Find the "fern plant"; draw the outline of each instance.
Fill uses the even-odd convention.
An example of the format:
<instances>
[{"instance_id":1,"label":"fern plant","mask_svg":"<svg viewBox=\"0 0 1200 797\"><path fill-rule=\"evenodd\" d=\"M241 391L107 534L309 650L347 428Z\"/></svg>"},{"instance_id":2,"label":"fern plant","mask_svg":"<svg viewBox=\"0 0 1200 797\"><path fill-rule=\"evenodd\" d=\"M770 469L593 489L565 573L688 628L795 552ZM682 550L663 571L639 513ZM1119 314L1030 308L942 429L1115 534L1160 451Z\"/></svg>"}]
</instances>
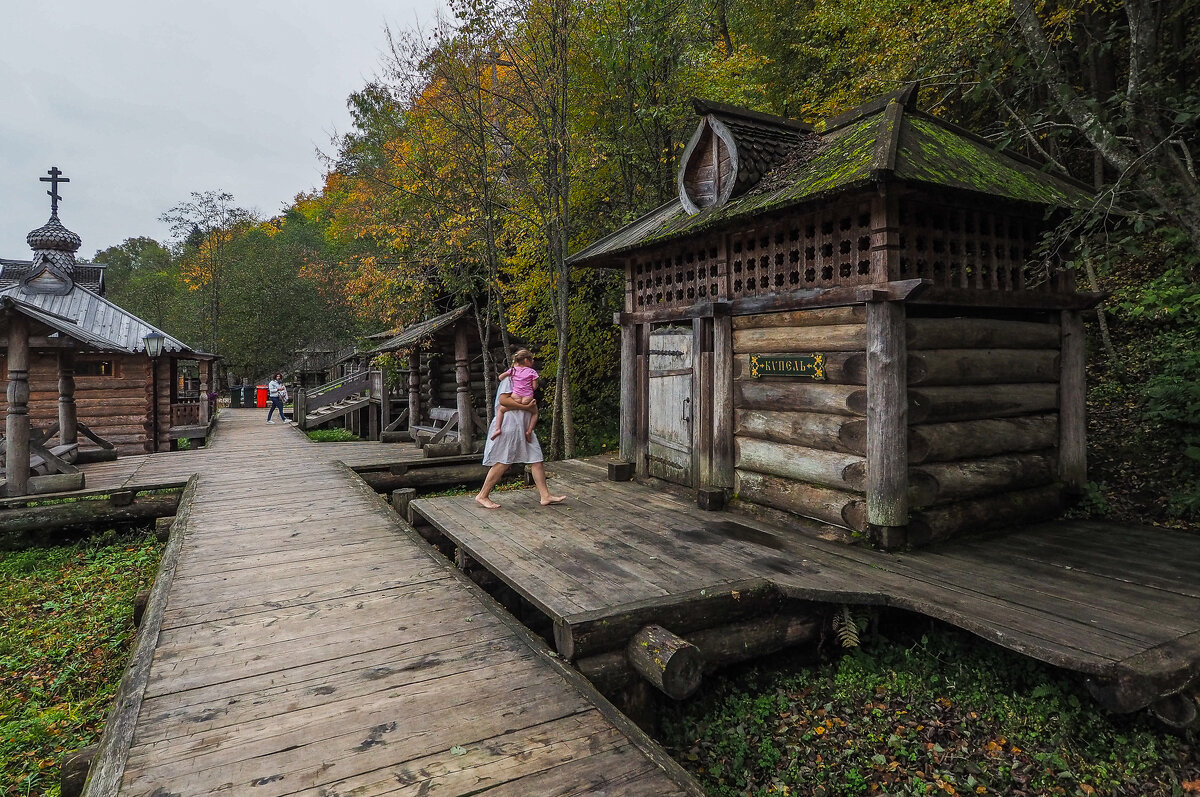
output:
<instances>
[{"instance_id":1,"label":"fern plant","mask_svg":"<svg viewBox=\"0 0 1200 797\"><path fill-rule=\"evenodd\" d=\"M848 605L842 605L833 616L832 622L835 635L842 648L854 648L859 647L861 642L858 624Z\"/></svg>"}]
</instances>

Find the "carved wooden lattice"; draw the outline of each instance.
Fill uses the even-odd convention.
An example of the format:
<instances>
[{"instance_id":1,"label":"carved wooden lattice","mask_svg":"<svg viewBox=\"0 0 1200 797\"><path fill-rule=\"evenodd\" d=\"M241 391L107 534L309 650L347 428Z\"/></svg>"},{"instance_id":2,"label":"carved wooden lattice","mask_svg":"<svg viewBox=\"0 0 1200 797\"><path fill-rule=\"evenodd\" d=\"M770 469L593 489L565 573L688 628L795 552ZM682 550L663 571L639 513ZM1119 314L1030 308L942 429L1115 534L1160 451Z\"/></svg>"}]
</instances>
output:
<instances>
[{"instance_id":1,"label":"carved wooden lattice","mask_svg":"<svg viewBox=\"0 0 1200 797\"><path fill-rule=\"evenodd\" d=\"M766 295L800 289L871 283L871 212L869 202L856 202L825 208L818 212L767 220L767 224L729 234L730 296L734 298Z\"/></svg>"},{"instance_id":2,"label":"carved wooden lattice","mask_svg":"<svg viewBox=\"0 0 1200 797\"><path fill-rule=\"evenodd\" d=\"M630 286L634 310L645 310L660 307L685 307L700 301L709 301L727 298L724 252L719 238L713 237L647 252L631 262Z\"/></svg>"},{"instance_id":3,"label":"carved wooden lattice","mask_svg":"<svg viewBox=\"0 0 1200 797\"><path fill-rule=\"evenodd\" d=\"M1041 290L1053 292L1074 290L1069 272L1062 272L1057 262L1045 263L1038 262L1036 248L1044 225L1041 217L933 203L914 199L899 203L900 248L899 269L891 279L927 279L939 286L999 291Z\"/></svg>"},{"instance_id":4,"label":"carved wooden lattice","mask_svg":"<svg viewBox=\"0 0 1200 797\"><path fill-rule=\"evenodd\" d=\"M872 272L872 246L881 253L887 225L874 219L871 196L861 196L811 211L758 217L734 231L669 244L634 255L630 262L628 293L632 311L685 307L703 301L761 296L804 289L871 284L889 280L926 279L939 286L990 291L1073 291L1072 273L1060 269L1057 262L1038 263L1036 248L1044 223L1041 217L1011 212L935 203L917 194L900 201L895 222L899 244L891 274ZM877 259L881 270L887 258Z\"/></svg>"}]
</instances>

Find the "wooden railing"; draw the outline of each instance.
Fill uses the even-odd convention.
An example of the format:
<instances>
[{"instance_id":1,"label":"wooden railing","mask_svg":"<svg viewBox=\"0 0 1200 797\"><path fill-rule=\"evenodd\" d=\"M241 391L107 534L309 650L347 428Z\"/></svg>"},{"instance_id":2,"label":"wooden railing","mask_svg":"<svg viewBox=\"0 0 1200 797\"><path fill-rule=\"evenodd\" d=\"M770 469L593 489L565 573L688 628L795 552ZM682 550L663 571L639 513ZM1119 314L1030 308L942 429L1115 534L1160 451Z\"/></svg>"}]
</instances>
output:
<instances>
[{"instance_id":1,"label":"wooden railing","mask_svg":"<svg viewBox=\"0 0 1200 797\"><path fill-rule=\"evenodd\" d=\"M200 424L200 405L197 401L187 403L175 403L171 405L170 425L174 427L177 426L194 426Z\"/></svg>"},{"instance_id":2,"label":"wooden railing","mask_svg":"<svg viewBox=\"0 0 1200 797\"><path fill-rule=\"evenodd\" d=\"M365 370L351 374L317 387L305 390L298 390L294 400L294 420L302 424L308 413L337 402L349 396L361 393L371 394L372 384L372 374L379 373Z\"/></svg>"}]
</instances>

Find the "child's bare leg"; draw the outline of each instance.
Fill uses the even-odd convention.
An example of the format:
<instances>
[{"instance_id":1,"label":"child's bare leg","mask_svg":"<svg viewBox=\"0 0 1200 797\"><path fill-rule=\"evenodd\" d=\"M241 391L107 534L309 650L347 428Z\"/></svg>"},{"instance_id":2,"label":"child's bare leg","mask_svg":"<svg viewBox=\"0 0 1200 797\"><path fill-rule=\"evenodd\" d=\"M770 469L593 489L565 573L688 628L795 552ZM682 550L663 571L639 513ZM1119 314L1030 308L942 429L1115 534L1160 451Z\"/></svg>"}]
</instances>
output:
<instances>
[{"instance_id":1,"label":"child's bare leg","mask_svg":"<svg viewBox=\"0 0 1200 797\"><path fill-rule=\"evenodd\" d=\"M490 439L495 439L500 435L502 426L502 420L506 410L501 404L498 409L495 421L495 428L490 437Z\"/></svg>"},{"instance_id":2,"label":"child's bare leg","mask_svg":"<svg viewBox=\"0 0 1200 797\"><path fill-rule=\"evenodd\" d=\"M538 419L538 409L536 403L531 405L529 411L531 415L531 418L525 433L527 443L532 441L533 432Z\"/></svg>"}]
</instances>

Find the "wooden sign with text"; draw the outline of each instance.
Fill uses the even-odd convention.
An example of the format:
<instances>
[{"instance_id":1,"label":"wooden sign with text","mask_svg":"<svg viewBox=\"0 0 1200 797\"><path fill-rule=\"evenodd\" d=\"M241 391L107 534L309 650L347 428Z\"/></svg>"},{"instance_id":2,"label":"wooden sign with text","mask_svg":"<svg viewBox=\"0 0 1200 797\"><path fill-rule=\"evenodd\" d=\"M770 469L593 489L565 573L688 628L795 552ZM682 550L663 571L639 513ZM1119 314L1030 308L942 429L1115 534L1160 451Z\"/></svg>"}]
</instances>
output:
<instances>
[{"instance_id":1,"label":"wooden sign with text","mask_svg":"<svg viewBox=\"0 0 1200 797\"><path fill-rule=\"evenodd\" d=\"M751 378L760 378L768 376L781 376L822 380L826 379L824 354L815 353L807 355L765 355L751 354L749 361Z\"/></svg>"}]
</instances>

